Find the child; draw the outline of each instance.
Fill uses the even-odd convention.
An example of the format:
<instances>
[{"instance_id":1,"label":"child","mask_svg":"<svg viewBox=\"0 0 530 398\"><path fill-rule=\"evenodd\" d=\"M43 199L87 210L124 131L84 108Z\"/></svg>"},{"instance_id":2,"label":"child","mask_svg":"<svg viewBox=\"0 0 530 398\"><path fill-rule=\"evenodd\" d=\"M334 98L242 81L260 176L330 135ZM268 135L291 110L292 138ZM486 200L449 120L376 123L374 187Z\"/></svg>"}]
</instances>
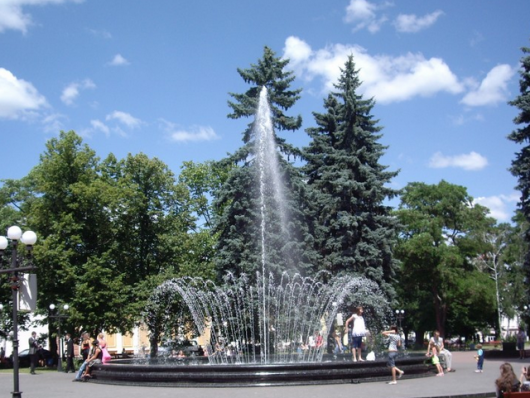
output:
<instances>
[{"instance_id":1,"label":"child","mask_svg":"<svg viewBox=\"0 0 530 398\"><path fill-rule=\"evenodd\" d=\"M474 358L477 360L477 369L474 371L477 373L482 373L483 371L484 356L484 352L481 344L477 344L476 346L477 352L477 356L476 354Z\"/></svg>"},{"instance_id":2,"label":"child","mask_svg":"<svg viewBox=\"0 0 530 398\"><path fill-rule=\"evenodd\" d=\"M433 346L432 349L432 363L436 366L438 373L436 376L444 376L444 372L439 359L438 354L438 350L436 346Z\"/></svg>"}]
</instances>

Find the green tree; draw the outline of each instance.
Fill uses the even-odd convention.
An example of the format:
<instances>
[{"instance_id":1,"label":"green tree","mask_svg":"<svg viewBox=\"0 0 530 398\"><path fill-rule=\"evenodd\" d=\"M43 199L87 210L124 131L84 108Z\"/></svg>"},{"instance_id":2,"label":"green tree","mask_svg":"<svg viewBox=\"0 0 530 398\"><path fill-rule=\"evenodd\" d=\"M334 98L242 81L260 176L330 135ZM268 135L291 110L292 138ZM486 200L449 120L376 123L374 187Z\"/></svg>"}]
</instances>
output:
<instances>
[{"instance_id":1,"label":"green tree","mask_svg":"<svg viewBox=\"0 0 530 398\"><path fill-rule=\"evenodd\" d=\"M475 330L495 323L495 287L488 274L478 271L471 260L484 251L484 243L476 238L477 234L488 229L494 224L494 220L487 216L489 210L479 205L475 205L464 187L442 181L436 185L429 185L422 183L410 183L404 188L399 207L395 214L402 226L398 245L395 250L396 256L402 263L398 280L402 301L420 313L417 317L418 324L414 325L418 337L422 337L426 330L438 329L444 336L456 333L464 335L470 334Z\"/></svg>"},{"instance_id":2,"label":"green tree","mask_svg":"<svg viewBox=\"0 0 530 398\"><path fill-rule=\"evenodd\" d=\"M520 112L514 120L514 123L520 126L509 135L508 139L523 147L516 153L516 157L512 162L511 173L518 178L517 189L521 191L521 196L519 204L520 210L524 216L528 227L530 224L530 48L524 46L522 49L524 55L521 60L520 81L520 95L508 104L516 107ZM530 227L524 231L524 239L526 243L526 253L523 268L527 283L530 279ZM526 301L530 303L530 292L526 288Z\"/></svg>"},{"instance_id":3,"label":"green tree","mask_svg":"<svg viewBox=\"0 0 530 398\"><path fill-rule=\"evenodd\" d=\"M378 121L373 118L372 112L375 102L371 99L366 100L357 92L361 84L352 55L347 60L335 87L336 91L329 95L324 102L325 113L313 113L318 127L306 130L312 140L305 152L307 163L304 168L308 184L312 188L317 210L316 242L320 256L324 259L325 268L334 273L346 272L359 274L377 282L389 297L396 296L392 284L397 264L392 255L392 247L397 237L396 221L385 201L396 196L397 192L387 186L398 173L388 171L380 162L386 147L379 143L381 127L377 126Z\"/></svg>"},{"instance_id":4,"label":"green tree","mask_svg":"<svg viewBox=\"0 0 530 398\"><path fill-rule=\"evenodd\" d=\"M95 332L104 328L109 331L131 329L133 321L122 313L123 303L129 296L129 287L123 283L119 271L107 262L115 249L112 223L108 211L117 195L113 186L101 179L99 160L93 151L73 132L61 132L60 136L49 141L38 165L30 172L29 180L35 194L25 215L39 236L39 244L35 246L35 260L38 266L39 293L38 297L39 307L45 309L51 303L67 303L72 307L69 324ZM105 288L105 300L100 289ZM109 320L107 313L116 315ZM88 274L95 275L87 281Z\"/></svg>"},{"instance_id":5,"label":"green tree","mask_svg":"<svg viewBox=\"0 0 530 398\"><path fill-rule=\"evenodd\" d=\"M188 199L190 203L189 207L191 212L196 215L198 221L198 225L205 229L213 229L215 217L218 216L212 202L215 196L227 179L231 168L231 164L211 161L207 161L203 163L195 163L191 161L185 161L181 167L181 171L178 178L179 184L183 184L186 187L190 194Z\"/></svg>"},{"instance_id":6,"label":"green tree","mask_svg":"<svg viewBox=\"0 0 530 398\"><path fill-rule=\"evenodd\" d=\"M520 291L521 285L513 279L513 275L521 267L514 263L509 262L514 258L507 252L510 248L510 243L513 243L514 228L508 223L501 223L479 232L475 235L477 239L483 243L484 247L473 260L474 264L480 272L488 274L493 281L495 285L497 319L496 328L498 337L502 335L500 327L502 323L502 315L513 319L516 307L514 300Z\"/></svg>"},{"instance_id":7,"label":"green tree","mask_svg":"<svg viewBox=\"0 0 530 398\"><path fill-rule=\"evenodd\" d=\"M248 69L238 69L240 76L252 87L243 94L230 94L235 100L228 102L233 111L229 116L235 119L255 116L262 87L267 87L276 143L279 151L278 158L285 187L286 198L285 202L290 218L286 230L280 227L277 214L270 212L265 216L271 228L267 237L268 271L278 274L283 270L306 273L315 262L311 233L306 224L305 211L307 204L305 200L306 188L299 171L288 162L288 158L299 155L299 151L277 135L277 132L288 130L293 131L301 127L301 116L290 117L283 112L291 108L299 98L300 90L293 90L289 87L294 79L292 73L284 70L289 61L276 57L273 51L265 47L263 57ZM219 238L216 262L219 275L224 275L227 270L237 275L241 273L249 274L251 278L260 267L261 262L259 209L258 168L254 158L256 139L253 119L243 134L243 146L220 163L232 165L228 178L216 195L215 206L220 215L216 220L215 230Z\"/></svg>"}]
</instances>

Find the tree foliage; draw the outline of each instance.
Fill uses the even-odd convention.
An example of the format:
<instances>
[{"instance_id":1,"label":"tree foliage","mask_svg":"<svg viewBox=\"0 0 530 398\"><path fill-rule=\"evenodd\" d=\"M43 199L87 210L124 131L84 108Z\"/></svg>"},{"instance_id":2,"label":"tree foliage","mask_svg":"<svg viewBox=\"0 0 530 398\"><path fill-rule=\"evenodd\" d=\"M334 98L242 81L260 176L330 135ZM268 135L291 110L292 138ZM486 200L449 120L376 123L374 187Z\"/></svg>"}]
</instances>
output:
<instances>
[{"instance_id":1,"label":"tree foliage","mask_svg":"<svg viewBox=\"0 0 530 398\"><path fill-rule=\"evenodd\" d=\"M265 47L262 59L248 69L238 69L239 75L252 86L243 94L229 94L235 99L228 104L234 111L228 116L235 119L254 116L257 110L260 92L263 87L267 88L275 139L278 150L278 157L286 196L285 203L290 219L286 229L282 230L278 222L278 215L273 212L267 213L266 218L271 227L267 236L268 268L270 272L279 273L283 270L306 273L315 263L314 252L312 248L312 237L306 224L305 211L307 204L304 199L306 194L305 185L298 170L293 167L287 160L291 155L295 156L300 152L278 136L277 132L298 129L301 124L301 117L286 116L285 112L295 104L299 97L300 90L293 90L289 87L294 79L292 72L283 71L288 61L276 57L273 51ZM261 253L259 205L258 165L255 160L256 148L255 120L252 120L243 134L243 146L233 154L220 162L234 164L226 181L217 193L215 204L219 216L216 220L215 231L219 237L216 260L219 277L228 271L237 275L245 273L253 277L256 271L261 269Z\"/></svg>"},{"instance_id":2,"label":"tree foliage","mask_svg":"<svg viewBox=\"0 0 530 398\"><path fill-rule=\"evenodd\" d=\"M392 199L398 192L387 186L398 173L388 171L379 162L386 148L379 142L381 129L371 113L375 104L372 99L364 99L358 92L361 83L352 55L347 60L335 87L336 91L329 95L324 102L325 113L313 113L318 127L307 129L312 140L305 152L307 163L303 169L312 192L315 208L314 227L318 252L323 259L325 268L335 274L344 272L361 274L377 282L389 297L394 297L394 290L391 285L397 264L393 258L392 247L396 240L397 226L390 207L384 204L385 200Z\"/></svg>"},{"instance_id":3,"label":"tree foliage","mask_svg":"<svg viewBox=\"0 0 530 398\"><path fill-rule=\"evenodd\" d=\"M19 181L5 181L1 191L2 213L11 214L11 220L25 220L25 225L37 232L39 241L35 248L35 261L38 265L39 295L39 308L46 309L50 303L71 305L67 326L71 331L85 329L94 333L103 329L108 332L132 330L153 288L162 281L161 276L171 277L198 270L206 275L212 275L211 269L213 244L204 234L194 234L195 220L188 208L189 193L185 185L176 183L175 177L160 160L148 158L145 154L130 155L119 161L111 154L102 162L75 132L62 133L49 141L39 163L26 178Z\"/></svg>"},{"instance_id":4,"label":"tree foliage","mask_svg":"<svg viewBox=\"0 0 530 398\"><path fill-rule=\"evenodd\" d=\"M522 147L512 162L511 173L518 178L518 183L516 188L521 191L521 196L519 204L522 213L526 221L526 225L530 226L530 48L524 46L522 49L524 55L521 60L520 81L520 94L512 101L509 104L516 107L520 111L513 122L520 126L507 137L509 139ZM526 277L526 282L530 281L530 227L524 231L524 240L526 243L526 251L524 263L524 273ZM526 288L526 302L530 301L530 292Z\"/></svg>"},{"instance_id":5,"label":"tree foliage","mask_svg":"<svg viewBox=\"0 0 530 398\"><path fill-rule=\"evenodd\" d=\"M487 217L487 209L479 205L475 205L464 187L442 181L436 185L429 185L422 183L409 183L403 191L399 207L395 214L402 226L399 242L396 248L396 256L402 261L402 268L399 274L399 286L401 300L418 312L415 327L420 337L425 330L437 329L445 336L456 332L467 333L488 324L492 326L495 322L495 288L490 277L475 268L471 259L484 252L485 244L475 238L478 233L492 227L494 220Z\"/></svg>"}]
</instances>

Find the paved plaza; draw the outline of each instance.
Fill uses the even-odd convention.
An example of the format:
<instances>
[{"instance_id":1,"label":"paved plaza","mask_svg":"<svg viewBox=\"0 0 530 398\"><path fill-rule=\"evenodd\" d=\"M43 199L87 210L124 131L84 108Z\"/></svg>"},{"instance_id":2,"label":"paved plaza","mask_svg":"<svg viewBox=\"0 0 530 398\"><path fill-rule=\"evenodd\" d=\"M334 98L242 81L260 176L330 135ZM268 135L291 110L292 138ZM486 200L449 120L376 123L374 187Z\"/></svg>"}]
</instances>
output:
<instances>
[{"instance_id":1,"label":"paved plaza","mask_svg":"<svg viewBox=\"0 0 530 398\"><path fill-rule=\"evenodd\" d=\"M171 397L200 398L204 397L223 398L313 398L331 397L336 398L414 398L427 397L462 398L466 397L481 398L494 397L494 380L498 377L500 365L505 362L511 362L518 377L522 365L530 364L530 359L526 360L513 359L507 360L498 359L485 361L484 373L475 373L476 362L473 357L475 352L453 352L453 367L457 370L442 377L427 377L416 379L407 379L406 375L395 385L389 385L384 382L375 382L356 384L340 384L308 386L227 388L196 388L138 387L120 386L90 383L76 383L72 381L74 375L56 372L41 372L34 376L26 373L20 375L20 389L24 398L48 397L63 398L146 398ZM10 397L13 385L13 376L9 373L2 373L0 377L0 397Z\"/></svg>"}]
</instances>

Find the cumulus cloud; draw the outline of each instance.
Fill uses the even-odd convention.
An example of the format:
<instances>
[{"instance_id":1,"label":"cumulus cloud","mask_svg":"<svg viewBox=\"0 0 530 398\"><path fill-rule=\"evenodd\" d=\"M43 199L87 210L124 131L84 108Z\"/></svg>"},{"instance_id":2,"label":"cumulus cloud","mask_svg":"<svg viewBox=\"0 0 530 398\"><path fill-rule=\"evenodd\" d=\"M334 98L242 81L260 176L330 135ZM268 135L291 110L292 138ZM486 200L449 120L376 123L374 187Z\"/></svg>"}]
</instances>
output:
<instances>
[{"instance_id":1,"label":"cumulus cloud","mask_svg":"<svg viewBox=\"0 0 530 398\"><path fill-rule=\"evenodd\" d=\"M466 105L471 106L478 106L493 105L502 102L506 102L508 91L507 85L509 81L515 73L515 69L506 64L502 64L495 67L490 71L480 84L476 84L470 92L465 95L461 102Z\"/></svg>"},{"instance_id":2,"label":"cumulus cloud","mask_svg":"<svg viewBox=\"0 0 530 398\"><path fill-rule=\"evenodd\" d=\"M378 32L383 24L387 21L387 17L385 16L378 17L377 10L381 7L386 7L386 3L381 6L379 6L366 0L350 0L350 2L346 9L346 14L343 20L347 23L351 23L355 25L353 30L357 31L365 28L372 33Z\"/></svg>"},{"instance_id":3,"label":"cumulus cloud","mask_svg":"<svg viewBox=\"0 0 530 398\"><path fill-rule=\"evenodd\" d=\"M117 120L117 121L131 129L133 129L137 128L141 126L142 122L141 120L134 117L128 113L120 111L115 111L105 117L107 121L113 120Z\"/></svg>"},{"instance_id":4,"label":"cumulus cloud","mask_svg":"<svg viewBox=\"0 0 530 398\"><path fill-rule=\"evenodd\" d=\"M427 28L434 24L440 16L444 14L442 10L438 10L434 12L426 15L422 17L419 17L413 14L400 14L393 23L397 31L401 32L410 33L414 33Z\"/></svg>"},{"instance_id":5,"label":"cumulus cloud","mask_svg":"<svg viewBox=\"0 0 530 398\"><path fill-rule=\"evenodd\" d=\"M490 215L499 221L504 222L510 220L513 215L507 208L509 204L513 204L518 202L520 194L514 193L510 195L502 195L486 197L479 197L474 199L474 204L479 204L486 207L490 210Z\"/></svg>"},{"instance_id":6,"label":"cumulus cloud","mask_svg":"<svg viewBox=\"0 0 530 398\"><path fill-rule=\"evenodd\" d=\"M32 84L24 80L19 79L8 70L0 67L0 118L13 119L17 119L22 118L30 112L37 111L42 108L48 106L46 99L38 91Z\"/></svg>"},{"instance_id":7,"label":"cumulus cloud","mask_svg":"<svg viewBox=\"0 0 530 398\"><path fill-rule=\"evenodd\" d=\"M128 65L131 63L120 54L116 54L112 60L109 64L109 65L114 66L119 66Z\"/></svg>"},{"instance_id":8,"label":"cumulus cloud","mask_svg":"<svg viewBox=\"0 0 530 398\"><path fill-rule=\"evenodd\" d=\"M333 85L337 80L349 55L353 55L360 79L363 83L359 89L361 93L369 97L375 97L376 101L383 104L408 100L418 96L425 97L434 95L440 92L459 93L463 91L464 86L452 72L449 67L442 59L436 58L427 59L421 54L415 54L409 53L395 57L384 55L370 55L362 46L337 44L328 46L319 50L312 50L308 44L299 38L292 36L286 39L284 50L284 58L288 58L292 62L287 66L294 70L297 76L308 81L318 78L323 81L323 93L333 91Z\"/></svg>"},{"instance_id":9,"label":"cumulus cloud","mask_svg":"<svg viewBox=\"0 0 530 398\"><path fill-rule=\"evenodd\" d=\"M77 97L79 96L80 90L93 89L97 86L89 79L85 79L84 81L80 82L74 82L69 84L63 91L60 98L64 104L68 105L72 105Z\"/></svg>"},{"instance_id":10,"label":"cumulus cloud","mask_svg":"<svg viewBox=\"0 0 530 398\"><path fill-rule=\"evenodd\" d=\"M101 121L96 119L97 120L91 120L91 123L90 121L93 130L102 132L106 135L109 136L110 134L110 128L102 122Z\"/></svg>"},{"instance_id":11,"label":"cumulus cloud","mask_svg":"<svg viewBox=\"0 0 530 398\"><path fill-rule=\"evenodd\" d=\"M473 151L468 154L464 154L451 156L445 156L440 152L436 152L431 158L429 163L429 167L434 168L445 168L450 167L461 168L465 170L473 171L480 170L487 166L488 162L485 157Z\"/></svg>"},{"instance_id":12,"label":"cumulus cloud","mask_svg":"<svg viewBox=\"0 0 530 398\"><path fill-rule=\"evenodd\" d=\"M30 14L24 12L23 8L29 6L56 4L60 4L69 2L78 3L82 3L84 0L2 0L0 3L0 33L6 30L17 30L26 33L28 28L33 22Z\"/></svg>"},{"instance_id":13,"label":"cumulus cloud","mask_svg":"<svg viewBox=\"0 0 530 398\"><path fill-rule=\"evenodd\" d=\"M58 113L54 113L45 116L41 121L44 127L44 131L48 133L57 133L64 129L63 120L69 119L64 115Z\"/></svg>"},{"instance_id":14,"label":"cumulus cloud","mask_svg":"<svg viewBox=\"0 0 530 398\"><path fill-rule=\"evenodd\" d=\"M182 129L178 127L173 123L172 123L164 119L160 120L162 127L168 134L169 140L176 142L192 142L209 141L216 140L220 138L210 126L193 126L188 129Z\"/></svg>"}]
</instances>

